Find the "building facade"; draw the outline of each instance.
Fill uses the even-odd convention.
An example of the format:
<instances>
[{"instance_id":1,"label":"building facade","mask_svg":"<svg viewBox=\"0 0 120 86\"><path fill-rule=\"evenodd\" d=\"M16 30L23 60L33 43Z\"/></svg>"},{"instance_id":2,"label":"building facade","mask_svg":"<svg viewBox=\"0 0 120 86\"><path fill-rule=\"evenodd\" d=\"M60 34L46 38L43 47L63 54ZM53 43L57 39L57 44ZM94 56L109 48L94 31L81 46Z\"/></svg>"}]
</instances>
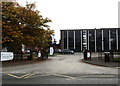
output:
<instances>
[{"instance_id":1,"label":"building facade","mask_svg":"<svg viewBox=\"0 0 120 86\"><path fill-rule=\"evenodd\" d=\"M86 49L93 52L109 51L120 51L120 28L103 28L99 29L79 29L61 30L61 49L68 49L73 50L77 52L81 52L85 50Z\"/></svg>"}]
</instances>

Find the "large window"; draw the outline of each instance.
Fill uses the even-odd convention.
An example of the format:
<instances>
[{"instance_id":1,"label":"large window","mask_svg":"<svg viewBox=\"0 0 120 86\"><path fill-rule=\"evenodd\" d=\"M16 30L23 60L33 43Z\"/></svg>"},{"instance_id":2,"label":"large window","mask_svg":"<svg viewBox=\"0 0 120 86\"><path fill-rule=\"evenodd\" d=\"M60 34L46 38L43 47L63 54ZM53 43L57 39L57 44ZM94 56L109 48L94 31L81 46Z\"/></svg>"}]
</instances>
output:
<instances>
[{"instance_id":1,"label":"large window","mask_svg":"<svg viewBox=\"0 0 120 86\"><path fill-rule=\"evenodd\" d=\"M68 41L69 49L73 50L74 48L74 31L68 31Z\"/></svg>"},{"instance_id":2,"label":"large window","mask_svg":"<svg viewBox=\"0 0 120 86\"><path fill-rule=\"evenodd\" d=\"M118 29L118 46L120 52L120 29Z\"/></svg>"},{"instance_id":3,"label":"large window","mask_svg":"<svg viewBox=\"0 0 120 86\"><path fill-rule=\"evenodd\" d=\"M67 49L67 31L64 31L64 49Z\"/></svg>"},{"instance_id":4,"label":"large window","mask_svg":"<svg viewBox=\"0 0 120 86\"><path fill-rule=\"evenodd\" d=\"M117 47L116 42L116 29L111 29L110 32L111 35L110 36L111 48L111 50L117 50L116 47Z\"/></svg>"},{"instance_id":5,"label":"large window","mask_svg":"<svg viewBox=\"0 0 120 86\"><path fill-rule=\"evenodd\" d=\"M81 51L81 34L80 30L76 30L75 33L75 51L78 51L76 52Z\"/></svg>"},{"instance_id":6,"label":"large window","mask_svg":"<svg viewBox=\"0 0 120 86\"><path fill-rule=\"evenodd\" d=\"M97 50L98 52L102 51L102 30L96 30L96 42Z\"/></svg>"},{"instance_id":7,"label":"large window","mask_svg":"<svg viewBox=\"0 0 120 86\"><path fill-rule=\"evenodd\" d=\"M109 30L107 29L105 30L103 30L103 36L104 38L103 37L104 47L104 51L109 51Z\"/></svg>"},{"instance_id":8,"label":"large window","mask_svg":"<svg viewBox=\"0 0 120 86\"><path fill-rule=\"evenodd\" d=\"M91 51L95 51L95 30L89 30L89 50Z\"/></svg>"}]
</instances>

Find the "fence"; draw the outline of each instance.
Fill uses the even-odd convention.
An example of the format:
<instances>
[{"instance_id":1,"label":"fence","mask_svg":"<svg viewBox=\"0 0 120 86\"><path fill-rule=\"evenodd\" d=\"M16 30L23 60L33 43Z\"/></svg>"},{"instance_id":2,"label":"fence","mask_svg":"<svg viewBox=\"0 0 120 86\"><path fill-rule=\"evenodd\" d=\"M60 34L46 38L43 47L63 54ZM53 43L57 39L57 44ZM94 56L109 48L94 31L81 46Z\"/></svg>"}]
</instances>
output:
<instances>
[{"instance_id":1,"label":"fence","mask_svg":"<svg viewBox=\"0 0 120 86\"><path fill-rule=\"evenodd\" d=\"M111 61L120 61L120 52L109 52L109 56ZM97 57L98 59L103 60L104 60L105 56L105 52L91 52L91 58Z\"/></svg>"},{"instance_id":2,"label":"fence","mask_svg":"<svg viewBox=\"0 0 120 86\"><path fill-rule=\"evenodd\" d=\"M17 60L21 59L21 54L14 54L14 60ZM30 56L29 52L28 54L24 53L26 54L22 54L23 59L27 59L28 57L29 56ZM37 57L37 53L35 52L32 53L32 54L34 58Z\"/></svg>"},{"instance_id":3,"label":"fence","mask_svg":"<svg viewBox=\"0 0 120 86\"><path fill-rule=\"evenodd\" d=\"M48 59L48 53L45 53L41 54L41 56L42 60L47 59ZM21 58L21 54L14 54L14 60L20 60ZM32 55L33 59L38 59L38 53L37 52L33 52ZM26 54L27 53L23 54L22 55L22 59L28 59L28 58L30 55L30 53ZM39 58L40 58L40 57L39 56Z\"/></svg>"}]
</instances>

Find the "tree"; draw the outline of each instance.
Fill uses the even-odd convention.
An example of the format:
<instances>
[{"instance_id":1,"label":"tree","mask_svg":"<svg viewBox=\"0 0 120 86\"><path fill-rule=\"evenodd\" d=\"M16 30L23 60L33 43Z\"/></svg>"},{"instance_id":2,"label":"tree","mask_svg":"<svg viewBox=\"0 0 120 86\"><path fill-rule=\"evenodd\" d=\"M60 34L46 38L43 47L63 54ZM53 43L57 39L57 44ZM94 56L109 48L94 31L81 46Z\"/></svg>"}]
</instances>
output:
<instances>
[{"instance_id":1,"label":"tree","mask_svg":"<svg viewBox=\"0 0 120 86\"><path fill-rule=\"evenodd\" d=\"M16 14L17 11L16 10L17 7L15 7L15 3L11 2L6 2L8 3L3 2L2 5L2 25L3 23L2 28L2 43L3 47L8 47L14 50L15 49L19 48L21 46L19 46L21 43L22 42L18 39L21 39L22 35L21 31L19 29L19 18L17 18L15 14ZM18 44L17 45L17 46L14 45Z\"/></svg>"},{"instance_id":2,"label":"tree","mask_svg":"<svg viewBox=\"0 0 120 86\"><path fill-rule=\"evenodd\" d=\"M48 24L46 24L52 21L48 18L43 18L39 11L37 10L35 10L35 3L30 3L32 4L27 3L25 7L20 6L17 2L3 2L2 5L2 35L2 43L3 47L11 48L9 49L12 51L14 51L18 49L21 49L21 44L23 44L29 47L48 47L51 40L50 35L51 35L55 32L49 29L50 28Z\"/></svg>"}]
</instances>

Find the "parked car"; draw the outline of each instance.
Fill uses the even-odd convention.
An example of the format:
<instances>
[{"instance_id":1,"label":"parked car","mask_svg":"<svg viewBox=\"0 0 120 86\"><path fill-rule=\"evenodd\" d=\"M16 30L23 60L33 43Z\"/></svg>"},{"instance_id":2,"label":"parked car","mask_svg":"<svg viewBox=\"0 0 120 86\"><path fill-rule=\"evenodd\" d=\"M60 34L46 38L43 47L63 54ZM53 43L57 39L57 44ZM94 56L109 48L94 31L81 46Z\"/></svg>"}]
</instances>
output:
<instances>
[{"instance_id":1,"label":"parked car","mask_svg":"<svg viewBox=\"0 0 120 86\"><path fill-rule=\"evenodd\" d=\"M64 49L62 50L58 53L65 54L74 54L74 51L68 49Z\"/></svg>"},{"instance_id":2,"label":"parked car","mask_svg":"<svg viewBox=\"0 0 120 86\"><path fill-rule=\"evenodd\" d=\"M55 53L57 53L61 52L61 49L55 49Z\"/></svg>"}]
</instances>

